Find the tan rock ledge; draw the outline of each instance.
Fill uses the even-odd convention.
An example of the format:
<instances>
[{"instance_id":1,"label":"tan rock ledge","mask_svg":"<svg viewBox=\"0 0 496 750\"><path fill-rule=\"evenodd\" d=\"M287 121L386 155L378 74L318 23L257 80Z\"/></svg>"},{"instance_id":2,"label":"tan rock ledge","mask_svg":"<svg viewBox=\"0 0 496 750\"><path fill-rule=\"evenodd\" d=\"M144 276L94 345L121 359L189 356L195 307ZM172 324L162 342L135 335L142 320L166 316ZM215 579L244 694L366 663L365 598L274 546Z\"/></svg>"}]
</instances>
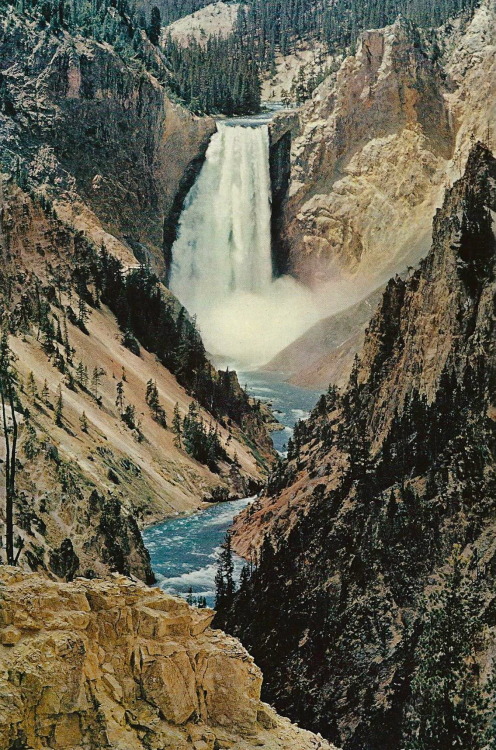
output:
<instances>
[{"instance_id":1,"label":"tan rock ledge","mask_svg":"<svg viewBox=\"0 0 496 750\"><path fill-rule=\"evenodd\" d=\"M147 748L178 750L213 750L263 747L269 750L330 750L331 746L321 738L296 727L260 701L262 673L236 639L210 627L214 612L191 608L185 602L116 574L105 580L78 579L67 585L37 575L0 565L0 748L8 748L18 739L34 750L143 750Z\"/></svg>"}]
</instances>

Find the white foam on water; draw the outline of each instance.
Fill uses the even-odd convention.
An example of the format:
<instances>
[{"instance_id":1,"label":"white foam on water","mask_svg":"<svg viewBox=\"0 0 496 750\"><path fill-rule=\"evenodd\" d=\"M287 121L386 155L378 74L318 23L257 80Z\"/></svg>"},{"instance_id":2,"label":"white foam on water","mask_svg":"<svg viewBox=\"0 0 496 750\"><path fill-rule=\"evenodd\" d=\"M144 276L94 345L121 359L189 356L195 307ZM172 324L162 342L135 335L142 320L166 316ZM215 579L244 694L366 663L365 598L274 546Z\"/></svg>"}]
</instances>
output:
<instances>
[{"instance_id":1,"label":"white foam on water","mask_svg":"<svg viewBox=\"0 0 496 750\"><path fill-rule=\"evenodd\" d=\"M195 314L207 349L215 358L230 359L239 364L255 366L266 362L319 319L319 308L311 291L290 276L273 279L271 247L271 187L269 163L269 132L267 124L253 122L253 127L220 123L210 142L201 172L187 199L180 219L177 239L172 249L171 289L191 314Z\"/></svg>"}]
</instances>

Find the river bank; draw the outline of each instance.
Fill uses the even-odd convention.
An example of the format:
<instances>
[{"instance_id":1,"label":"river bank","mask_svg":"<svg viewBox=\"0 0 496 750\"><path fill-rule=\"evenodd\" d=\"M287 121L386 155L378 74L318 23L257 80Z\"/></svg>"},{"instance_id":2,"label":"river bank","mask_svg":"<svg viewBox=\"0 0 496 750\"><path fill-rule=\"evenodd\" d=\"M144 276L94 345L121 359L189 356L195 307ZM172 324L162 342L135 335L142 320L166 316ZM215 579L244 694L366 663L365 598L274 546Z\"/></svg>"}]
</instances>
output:
<instances>
[{"instance_id":1,"label":"river bank","mask_svg":"<svg viewBox=\"0 0 496 750\"><path fill-rule=\"evenodd\" d=\"M178 596L187 597L190 591L197 597L205 597L209 606L213 606L215 599L215 578L218 556L226 534L231 526L236 515L255 500L255 496L211 505L192 514L169 519L143 530L143 539L150 553L152 567L160 587L167 592ZM275 447L282 457L285 453L287 444L296 422L307 417L319 397L319 392L305 390L281 381L276 374L252 371L239 374L240 381L252 397L270 405L284 429L270 433ZM234 555L235 579L239 577L244 561L241 557Z\"/></svg>"}]
</instances>

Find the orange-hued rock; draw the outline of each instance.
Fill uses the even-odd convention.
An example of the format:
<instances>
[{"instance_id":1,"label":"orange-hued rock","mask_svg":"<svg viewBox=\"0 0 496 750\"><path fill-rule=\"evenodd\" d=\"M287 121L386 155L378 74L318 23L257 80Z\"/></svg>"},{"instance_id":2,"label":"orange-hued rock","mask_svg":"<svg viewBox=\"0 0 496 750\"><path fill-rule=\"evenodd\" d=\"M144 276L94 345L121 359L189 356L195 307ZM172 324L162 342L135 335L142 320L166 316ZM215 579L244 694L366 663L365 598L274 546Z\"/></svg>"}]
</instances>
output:
<instances>
[{"instance_id":1,"label":"orange-hued rock","mask_svg":"<svg viewBox=\"0 0 496 750\"><path fill-rule=\"evenodd\" d=\"M417 262L430 246L432 216L442 200L444 188L461 175L473 136L494 146L496 134L490 124L494 117L493 105L496 94L496 12L493 2L485 1L467 26L459 20L429 37L401 17L391 27L363 32L356 54L345 59L337 73L326 79L300 111L299 127L293 129L290 184L282 215L282 239L292 273L302 280L315 286L342 278L353 278L363 291L372 291L391 274Z\"/></svg>"},{"instance_id":2,"label":"orange-hued rock","mask_svg":"<svg viewBox=\"0 0 496 750\"><path fill-rule=\"evenodd\" d=\"M148 581L152 578L147 555L138 529L168 517L197 510L214 489L220 486L235 496L248 496L250 482L260 481L260 467L242 433L246 432L270 462L271 444L261 419L248 409L240 416L241 424L218 422L218 434L229 458L217 473L192 458L179 444L171 428L176 403L182 420L194 398L153 355L142 347L139 357L122 344L122 331L110 310L103 305L87 311L86 332L67 317L65 323L72 365L61 372L43 346L43 339L36 327L24 326L8 339L16 359L15 366L24 391L20 392L21 404L29 409L29 427L19 412L21 464L17 473L18 501L15 514L15 535L25 543L18 564L29 569L49 569L61 578L92 570L101 575L115 568L115 544L122 549L120 572ZM3 274L11 281L9 303L13 321L19 321L23 304L33 289L52 290L51 269L57 269L57 279L69 279L78 260L79 235L64 224L57 212L47 210L41 203L9 182L4 182L0 232L0 250L4 252ZM121 380L126 404L133 404L141 424L142 440L123 421L116 403L116 384ZM146 400L147 382L154 380L167 421L167 430L155 420ZM55 314L61 320L67 305L78 306L70 285L61 290ZM69 382L69 371L74 374L80 362L88 373L86 387ZM91 391L91 375L96 364L101 370L98 402ZM63 401L63 425L55 424L54 411L59 386ZM243 397L235 372L228 375L233 396ZM207 424L215 424L213 415L199 406L199 412ZM0 483L0 520L4 511L4 482ZM4 441L0 440L0 460L4 459ZM45 401L39 399L46 384ZM86 427L80 421L84 412Z\"/></svg>"},{"instance_id":3,"label":"orange-hued rock","mask_svg":"<svg viewBox=\"0 0 496 750\"><path fill-rule=\"evenodd\" d=\"M235 747L241 750L257 747L278 750L331 750L327 742L290 724L260 700L261 672L237 640L209 627L214 612L190 608L185 602L117 575L105 580L78 579L70 584L62 584L12 568L0 567L0 747L6 748L23 741L33 750L100 750L104 747L116 750L142 750L152 747L164 750L210 750Z\"/></svg>"}]
</instances>

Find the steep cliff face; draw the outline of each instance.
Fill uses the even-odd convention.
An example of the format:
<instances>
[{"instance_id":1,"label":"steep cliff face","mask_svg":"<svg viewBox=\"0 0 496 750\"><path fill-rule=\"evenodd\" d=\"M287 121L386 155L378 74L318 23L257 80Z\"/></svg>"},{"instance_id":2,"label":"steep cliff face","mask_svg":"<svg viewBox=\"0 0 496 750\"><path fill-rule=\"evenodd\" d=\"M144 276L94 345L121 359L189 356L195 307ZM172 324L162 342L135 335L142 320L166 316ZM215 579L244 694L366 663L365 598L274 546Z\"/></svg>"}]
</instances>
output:
<instances>
[{"instance_id":1,"label":"steep cliff face","mask_svg":"<svg viewBox=\"0 0 496 750\"><path fill-rule=\"evenodd\" d=\"M266 674L266 696L295 720L320 731L348 750L404 747L406 710L410 699L411 680L420 659L418 649L424 594L439 583L439 575L456 543L472 561L472 587L479 587L483 599L477 614L487 639L480 645L473 674L487 676L489 652L495 652L494 611L496 461L495 456L495 323L496 243L493 218L496 207L496 159L480 144L472 149L464 177L453 186L435 219L433 247L418 269L405 280L396 277L389 283L380 306L365 335L365 343L343 396L333 389L322 397L310 419L297 427L287 461L271 476L266 494L238 519L234 529L233 546L248 555L251 547L262 549L259 565L223 620L251 651Z\"/></svg>"},{"instance_id":2,"label":"steep cliff face","mask_svg":"<svg viewBox=\"0 0 496 750\"><path fill-rule=\"evenodd\" d=\"M356 55L346 58L338 72L324 81L301 111L300 125L293 138L290 187L284 204L282 240L291 271L300 279L315 284L350 276L367 281L369 290L393 273L415 263L429 248L432 216L447 181L460 177L472 136L488 140L488 123L494 119L495 69L495 11L493 2L484 2L467 29L460 22L429 36L402 19L382 30L364 32Z\"/></svg>"},{"instance_id":3,"label":"steep cliff face","mask_svg":"<svg viewBox=\"0 0 496 750\"><path fill-rule=\"evenodd\" d=\"M57 202L66 219L98 243L104 241L129 262L149 262L160 272L164 271L164 245L167 254L181 202L192 183L215 126L212 119L195 117L169 99L162 84L135 61L124 61L110 45L70 36L63 31L56 35L48 28L41 31L35 22L8 9L0 24L0 69L5 105L0 116L0 138L3 150L2 162L10 169L19 159L27 181ZM166 74L157 60L157 67L163 78Z\"/></svg>"},{"instance_id":4,"label":"steep cliff face","mask_svg":"<svg viewBox=\"0 0 496 750\"><path fill-rule=\"evenodd\" d=\"M9 568L0 570L0 745L7 750L28 746L34 750L60 750L72 748L138 750L153 747L174 750L218 750L236 747L242 750L258 746L273 750L332 750L327 742L294 726L260 701L261 673L237 640L209 628L214 613L210 610L194 610L181 601L117 576L101 582L80 579L72 584L59 584Z\"/></svg>"}]
</instances>

